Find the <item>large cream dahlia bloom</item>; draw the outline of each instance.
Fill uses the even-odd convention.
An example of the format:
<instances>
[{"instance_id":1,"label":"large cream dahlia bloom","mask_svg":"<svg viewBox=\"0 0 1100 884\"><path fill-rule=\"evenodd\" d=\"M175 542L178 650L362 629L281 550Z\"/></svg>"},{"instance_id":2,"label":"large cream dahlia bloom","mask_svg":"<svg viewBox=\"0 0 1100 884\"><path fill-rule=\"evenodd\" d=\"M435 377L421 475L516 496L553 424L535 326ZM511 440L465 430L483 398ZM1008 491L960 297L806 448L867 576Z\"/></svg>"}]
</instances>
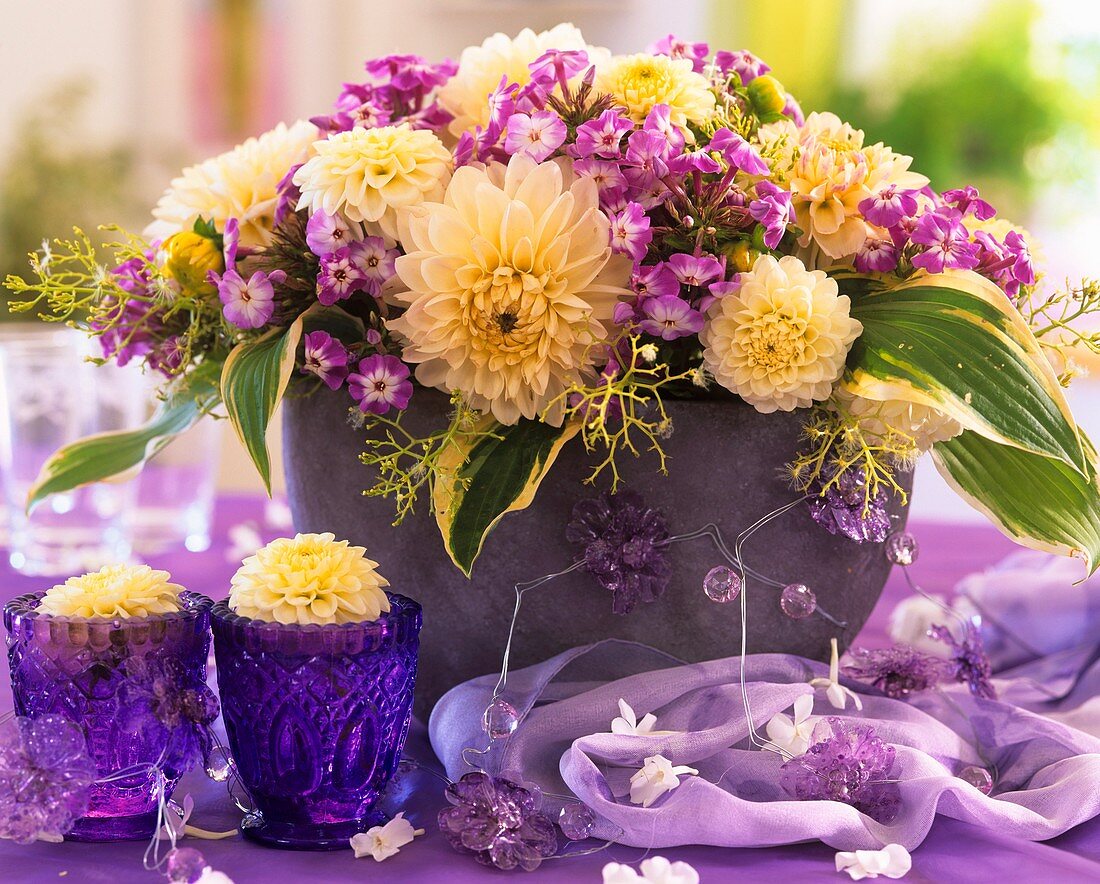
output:
<instances>
[{"instance_id":1,"label":"large cream dahlia bloom","mask_svg":"<svg viewBox=\"0 0 1100 884\"><path fill-rule=\"evenodd\" d=\"M952 439L963 432L963 426L947 415L926 405L897 400L880 401L868 399L854 394L841 386L834 391L832 402L842 413L858 420L861 432L872 442L885 440L891 433L899 433L910 438L915 448L920 452L928 451L935 443Z\"/></svg>"},{"instance_id":2,"label":"large cream dahlia bloom","mask_svg":"<svg viewBox=\"0 0 1100 884\"><path fill-rule=\"evenodd\" d=\"M461 54L457 72L438 92L438 101L454 118L449 125L449 131L456 137L478 125L485 127L489 121L490 111L487 98L499 85L503 75L512 83L526 85L530 80L529 65L550 49L587 51L592 64L598 64L610 57L608 50L587 45L581 32L572 24L564 23L537 34L527 27L513 38L499 32L490 36L479 46L465 48Z\"/></svg>"},{"instance_id":3,"label":"large cream dahlia bloom","mask_svg":"<svg viewBox=\"0 0 1100 884\"><path fill-rule=\"evenodd\" d=\"M706 78L694 71L691 59L676 59L662 55L642 54L616 56L598 69L595 85L597 90L611 95L626 108L629 116L637 123L643 123L651 110L658 105L668 105L672 123L682 129L686 128L688 121L701 125L714 114L716 100Z\"/></svg>"},{"instance_id":4,"label":"large cream dahlia bloom","mask_svg":"<svg viewBox=\"0 0 1100 884\"><path fill-rule=\"evenodd\" d=\"M98 571L70 578L63 583L50 588L42 597L37 610L50 615L98 619L141 617L177 612L181 606L179 597L182 587L171 582L169 572L154 570L146 565L120 565L106 566Z\"/></svg>"},{"instance_id":5,"label":"large cream dahlia bloom","mask_svg":"<svg viewBox=\"0 0 1100 884\"><path fill-rule=\"evenodd\" d=\"M190 230L197 218L213 219L218 229L223 231L225 222L230 216L239 220L241 244L260 247L270 243L278 196L276 187L292 166L305 160L311 146L318 137L318 130L311 123L299 121L289 127L281 123L272 130L258 137L250 138L230 151L183 170L181 176L173 180L153 211L155 220L144 230L147 236L163 239L182 230Z\"/></svg>"},{"instance_id":6,"label":"large cream dahlia bloom","mask_svg":"<svg viewBox=\"0 0 1100 884\"><path fill-rule=\"evenodd\" d=\"M417 364L416 378L425 385L463 393L474 408L490 413L503 424L515 424L521 417L534 418L569 385L590 368L595 343L606 340L615 302L628 294L630 261L610 252L608 218L599 210L597 189L591 178L574 177L568 161L540 163L518 154L506 165L460 168L451 180L443 203L426 203L404 216L401 240L407 254L397 259L396 273L404 289L390 296L408 310L388 325L406 341L404 360ZM546 418L560 423L561 411Z\"/></svg>"},{"instance_id":7,"label":"large cream dahlia bloom","mask_svg":"<svg viewBox=\"0 0 1100 884\"><path fill-rule=\"evenodd\" d=\"M397 212L426 200L439 200L451 175L453 157L436 135L429 130L415 130L406 125L372 128L356 128L315 143L315 155L295 173L294 182L302 191L298 209L309 208L312 213L322 210L331 215L339 213L352 222L365 222L391 239L397 239Z\"/></svg>"},{"instance_id":8,"label":"large cream dahlia bloom","mask_svg":"<svg viewBox=\"0 0 1100 884\"><path fill-rule=\"evenodd\" d=\"M377 563L366 557L364 548L349 545L347 541L336 541L332 533L318 534L299 534L292 538L277 539L245 560L230 582L229 607L238 614L255 619L286 624L323 624L373 621L391 608L383 589L390 583L377 572Z\"/></svg>"},{"instance_id":9,"label":"large cream dahlia bloom","mask_svg":"<svg viewBox=\"0 0 1100 884\"><path fill-rule=\"evenodd\" d=\"M704 346L704 362L719 384L738 394L761 412L788 411L827 399L843 371L848 350L863 330L860 322L850 317L850 298L838 294L837 283L821 271L808 271L799 259L789 255L778 260L768 254L758 258L750 272L741 274L739 290L713 302L700 338Z\"/></svg>"}]
</instances>

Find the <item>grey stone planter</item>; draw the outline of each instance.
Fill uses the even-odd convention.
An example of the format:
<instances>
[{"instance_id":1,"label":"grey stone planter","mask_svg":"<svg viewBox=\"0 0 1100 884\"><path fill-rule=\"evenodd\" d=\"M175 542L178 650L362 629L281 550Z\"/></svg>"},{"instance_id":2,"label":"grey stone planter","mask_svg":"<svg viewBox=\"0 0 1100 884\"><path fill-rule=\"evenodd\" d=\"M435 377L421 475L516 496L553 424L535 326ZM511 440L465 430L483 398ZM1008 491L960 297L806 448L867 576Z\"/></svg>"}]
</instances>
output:
<instances>
[{"instance_id":1,"label":"grey stone planter","mask_svg":"<svg viewBox=\"0 0 1100 884\"><path fill-rule=\"evenodd\" d=\"M471 677L498 670L514 603L513 584L564 569L578 554L564 537L574 503L598 492L581 482L590 474L590 460L579 440L567 444L528 510L507 515L489 537L468 581L449 560L425 498L400 527L393 528L393 502L361 495L373 482L371 471L358 460L365 433L347 424L347 394L323 390L308 397L286 399L284 420L285 464L292 513L299 532L332 532L368 549L395 591L416 599L424 606L417 712L423 715L447 689ZM670 475L658 474L654 455L625 459L619 467L629 486L665 513L671 532L684 533L714 521L731 544L737 533L794 498L781 470L796 450L804 414L762 415L740 402L680 401L668 403L675 430L665 443ZM702 577L722 560L708 539L677 543L671 549L674 577L664 597L625 616L612 614L611 595L581 570L526 594L513 649L512 667L529 665L574 646L614 637L649 643L683 659L698 661L736 654L739 648L739 606L713 604L701 590ZM804 583L814 590L822 607L848 625L840 630L819 616L793 622L778 609L779 590L748 582L749 652L790 652L825 660L831 636L846 647L860 629L880 595L890 568L880 544L860 544L829 534L810 519L806 507L798 507L762 528L744 547L745 563L779 581ZM444 427L448 405L444 395L419 389L407 418L411 430ZM899 526L907 513L895 502Z\"/></svg>"}]
</instances>

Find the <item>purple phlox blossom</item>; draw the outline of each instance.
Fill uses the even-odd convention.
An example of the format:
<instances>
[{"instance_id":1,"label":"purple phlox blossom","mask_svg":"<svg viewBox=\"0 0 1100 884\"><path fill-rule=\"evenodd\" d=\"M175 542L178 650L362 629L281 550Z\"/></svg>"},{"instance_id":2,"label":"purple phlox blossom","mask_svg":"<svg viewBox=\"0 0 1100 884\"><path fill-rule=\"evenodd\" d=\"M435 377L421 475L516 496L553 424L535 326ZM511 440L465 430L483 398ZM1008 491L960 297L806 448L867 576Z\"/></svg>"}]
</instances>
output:
<instances>
[{"instance_id":1,"label":"purple phlox blossom","mask_svg":"<svg viewBox=\"0 0 1100 884\"><path fill-rule=\"evenodd\" d=\"M785 104L781 112L785 116L789 118L794 122L796 126L801 127L805 124L805 116L801 106L792 94L787 93Z\"/></svg>"},{"instance_id":2,"label":"purple phlox blossom","mask_svg":"<svg viewBox=\"0 0 1100 884\"><path fill-rule=\"evenodd\" d=\"M644 317L638 325L646 333L669 341L697 333L703 328L704 322L703 314L678 297L667 295L647 298L640 303L640 309Z\"/></svg>"},{"instance_id":3,"label":"purple phlox blossom","mask_svg":"<svg viewBox=\"0 0 1100 884\"><path fill-rule=\"evenodd\" d=\"M784 763L780 770L780 784L791 797L800 800L829 800L848 804L881 824L888 824L896 818L901 806L900 790L896 782L891 782L897 750L881 741L872 726L848 722L833 715L819 721L814 728L808 752Z\"/></svg>"},{"instance_id":4,"label":"purple phlox blossom","mask_svg":"<svg viewBox=\"0 0 1100 884\"><path fill-rule=\"evenodd\" d=\"M0 728L0 839L9 839L22 844L29 844L41 837L57 838L68 832L77 820L87 812L92 785L97 778L96 767L88 753L84 734L80 726L62 715L52 713L34 717L18 717Z\"/></svg>"},{"instance_id":5,"label":"purple phlox blossom","mask_svg":"<svg viewBox=\"0 0 1100 884\"><path fill-rule=\"evenodd\" d=\"M473 854L479 863L506 871L518 868L533 872L544 858L554 855L558 846L557 832L550 818L538 810L539 798L537 793L508 779L478 771L465 774L461 779L445 788L445 797L450 806L439 811L438 824L441 832L449 844L460 853Z\"/></svg>"},{"instance_id":6,"label":"purple phlox blossom","mask_svg":"<svg viewBox=\"0 0 1100 884\"><path fill-rule=\"evenodd\" d=\"M853 678L871 684L888 697L903 700L911 695L935 687L942 674L942 661L917 650L910 645L902 643L888 648L876 649L857 649L851 652L851 661L843 666L844 673Z\"/></svg>"},{"instance_id":7,"label":"purple phlox blossom","mask_svg":"<svg viewBox=\"0 0 1100 884\"><path fill-rule=\"evenodd\" d=\"M381 292L382 286L394 276L396 259L399 253L397 249L387 249L384 240L380 237L369 236L360 241L352 242L348 247L349 259L362 275L364 281L362 290L376 298Z\"/></svg>"},{"instance_id":8,"label":"purple phlox blossom","mask_svg":"<svg viewBox=\"0 0 1100 884\"><path fill-rule=\"evenodd\" d=\"M376 328L367 328L365 336L367 343L376 348L380 346L382 342L382 335Z\"/></svg>"},{"instance_id":9,"label":"purple phlox blossom","mask_svg":"<svg viewBox=\"0 0 1100 884\"><path fill-rule=\"evenodd\" d=\"M704 286L709 282L722 276L723 270L722 264L714 257L706 254L698 256L678 252L670 257L668 263L670 268L680 282L690 286Z\"/></svg>"},{"instance_id":10,"label":"purple phlox blossom","mask_svg":"<svg viewBox=\"0 0 1100 884\"><path fill-rule=\"evenodd\" d=\"M476 126L473 132L467 131L460 136L454 150L455 164L456 168L464 166L473 161L486 162L493 158L502 130L497 128L493 123L488 129L484 129L480 126Z\"/></svg>"},{"instance_id":11,"label":"purple phlox blossom","mask_svg":"<svg viewBox=\"0 0 1100 884\"><path fill-rule=\"evenodd\" d=\"M665 517L660 511L648 507L640 495L625 488L614 494L605 492L596 498L582 500L575 505L566 533L567 540L580 547L587 571L594 576L598 583L613 594L613 611L619 614L629 614L639 602L653 602L667 589L671 574L665 542L669 536Z\"/></svg>"},{"instance_id":12,"label":"purple phlox blossom","mask_svg":"<svg viewBox=\"0 0 1100 884\"><path fill-rule=\"evenodd\" d=\"M643 169L627 167L623 172L627 182L627 193L630 199L640 204L648 211L657 207L670 198L671 194L663 179Z\"/></svg>"},{"instance_id":13,"label":"purple phlox blossom","mask_svg":"<svg viewBox=\"0 0 1100 884\"><path fill-rule=\"evenodd\" d=\"M304 353L301 374L314 374L331 389L335 390L340 388L349 373L348 363L349 355L342 343L327 332L319 330L305 334L304 340Z\"/></svg>"},{"instance_id":14,"label":"purple phlox blossom","mask_svg":"<svg viewBox=\"0 0 1100 884\"><path fill-rule=\"evenodd\" d=\"M634 123L612 108L601 113L599 117L588 121L577 127L573 151L577 157L587 157L594 154L606 158L618 158L621 152L621 141L624 135L634 129Z\"/></svg>"},{"instance_id":15,"label":"purple phlox blossom","mask_svg":"<svg viewBox=\"0 0 1100 884\"><path fill-rule=\"evenodd\" d=\"M665 261L654 265L644 266L636 265L631 280L631 287L640 300L646 297L675 296L680 295L680 283L670 266Z\"/></svg>"},{"instance_id":16,"label":"purple phlox blossom","mask_svg":"<svg viewBox=\"0 0 1100 884\"><path fill-rule=\"evenodd\" d=\"M845 536L856 542L883 542L891 530L890 520L886 509L888 501L886 489L880 488L877 494L868 498L866 480L862 470L855 468L845 469L824 491L820 482L810 489L811 498L808 502L812 519L832 534Z\"/></svg>"},{"instance_id":17,"label":"purple phlox blossom","mask_svg":"<svg viewBox=\"0 0 1100 884\"><path fill-rule=\"evenodd\" d=\"M196 677L175 657L131 656L124 661L123 668L125 678L118 691L119 711L116 722L124 732L141 735L150 745L164 745L163 769L170 778L180 775L204 759L212 743L211 727L219 712L218 699L205 683Z\"/></svg>"},{"instance_id":18,"label":"purple phlox blossom","mask_svg":"<svg viewBox=\"0 0 1100 884\"><path fill-rule=\"evenodd\" d=\"M962 638L958 640L948 627L941 625L934 625L927 630L930 637L947 645L950 650L951 655L946 664L947 677L967 686L973 696L993 700L997 698L996 690L992 683L992 669L990 661L985 651L984 644L980 631L973 621L968 620L962 628Z\"/></svg>"},{"instance_id":19,"label":"purple phlox blossom","mask_svg":"<svg viewBox=\"0 0 1100 884\"><path fill-rule=\"evenodd\" d=\"M869 236L855 253L853 261L856 270L862 273L870 273L874 272L885 273L890 272L896 269L899 261L899 253L897 248L891 240L875 236Z\"/></svg>"},{"instance_id":20,"label":"purple phlox blossom","mask_svg":"<svg viewBox=\"0 0 1100 884\"><path fill-rule=\"evenodd\" d=\"M487 97L490 114L488 128L493 129L498 133L503 132L509 118L516 110L514 94L518 88L517 84L510 82L508 75L503 75L499 83Z\"/></svg>"},{"instance_id":21,"label":"purple phlox blossom","mask_svg":"<svg viewBox=\"0 0 1100 884\"><path fill-rule=\"evenodd\" d=\"M963 217L971 214L979 220L989 220L997 214L995 208L984 200L980 199L978 189L971 185L967 185L963 188L945 191L941 196L943 203L955 207Z\"/></svg>"},{"instance_id":22,"label":"purple phlox blossom","mask_svg":"<svg viewBox=\"0 0 1100 884\"><path fill-rule=\"evenodd\" d=\"M366 61L364 67L369 76L381 83L388 82L394 88L402 92L429 91L444 84L455 72L457 68L453 61L446 60L439 64L432 64L421 56L409 54L394 54Z\"/></svg>"},{"instance_id":23,"label":"purple phlox blossom","mask_svg":"<svg viewBox=\"0 0 1100 884\"><path fill-rule=\"evenodd\" d=\"M235 270L227 270L221 275L211 270L206 277L217 289L225 320L241 329L257 329L269 323L276 308L274 285L284 282L287 274L280 269L268 273L257 270L247 281Z\"/></svg>"},{"instance_id":24,"label":"purple phlox blossom","mask_svg":"<svg viewBox=\"0 0 1100 884\"><path fill-rule=\"evenodd\" d=\"M151 349L146 357L146 361L150 368L168 375L176 373L183 365L187 355L187 350L181 337L173 334Z\"/></svg>"},{"instance_id":25,"label":"purple phlox blossom","mask_svg":"<svg viewBox=\"0 0 1100 884\"><path fill-rule=\"evenodd\" d=\"M729 165L749 175L766 175L769 171L769 166L752 145L739 135L726 128L720 128L713 134L708 149L720 152Z\"/></svg>"},{"instance_id":26,"label":"purple phlox blossom","mask_svg":"<svg viewBox=\"0 0 1100 884\"><path fill-rule=\"evenodd\" d=\"M223 254L225 269L230 270L235 270L238 253L240 247L239 240L239 222L237 218L231 217L225 221L223 233Z\"/></svg>"},{"instance_id":27,"label":"purple phlox blossom","mask_svg":"<svg viewBox=\"0 0 1100 884\"><path fill-rule=\"evenodd\" d=\"M722 167L705 149L701 148L697 150L684 152L668 161L668 165L671 172L677 175L687 175L693 172L698 172L706 174L711 174L721 172Z\"/></svg>"},{"instance_id":28,"label":"purple phlox blossom","mask_svg":"<svg viewBox=\"0 0 1100 884\"><path fill-rule=\"evenodd\" d=\"M364 103L374 99L376 91L374 86L368 83L352 83L344 82L334 105L335 110L349 112L354 110Z\"/></svg>"},{"instance_id":29,"label":"purple phlox blossom","mask_svg":"<svg viewBox=\"0 0 1100 884\"><path fill-rule=\"evenodd\" d=\"M879 227L888 228L895 226L902 218L914 216L918 210L917 191L900 189L895 185L891 184L869 197L861 201L858 206L859 211L868 222Z\"/></svg>"},{"instance_id":30,"label":"purple phlox blossom","mask_svg":"<svg viewBox=\"0 0 1100 884\"><path fill-rule=\"evenodd\" d=\"M319 257L324 257L345 247L358 238L349 223L339 213L331 214L319 209L309 219L306 226L306 242L311 251Z\"/></svg>"},{"instance_id":31,"label":"purple phlox blossom","mask_svg":"<svg viewBox=\"0 0 1100 884\"><path fill-rule=\"evenodd\" d=\"M759 181L755 187L756 198L748 204L748 210L751 217L763 226L765 231L763 239L768 248L774 249L778 246L793 218L793 212L790 193L769 181Z\"/></svg>"},{"instance_id":32,"label":"purple phlox blossom","mask_svg":"<svg viewBox=\"0 0 1100 884\"><path fill-rule=\"evenodd\" d=\"M320 303L326 306L330 306L341 300L345 300L355 293L366 289L368 284L365 274L353 258L350 248L346 247L320 258L320 269L317 280L317 296Z\"/></svg>"},{"instance_id":33,"label":"purple phlox blossom","mask_svg":"<svg viewBox=\"0 0 1100 884\"><path fill-rule=\"evenodd\" d=\"M968 232L962 221L962 216L956 209L947 208L925 213L919 218L910 238L913 243L926 246L926 249L912 258L913 265L933 273L941 272L946 269L972 269L978 265L978 247L970 241Z\"/></svg>"},{"instance_id":34,"label":"purple phlox blossom","mask_svg":"<svg viewBox=\"0 0 1100 884\"><path fill-rule=\"evenodd\" d=\"M685 58L692 61L694 71L698 73L703 71L709 51L709 45L704 42L689 42L681 39L671 34L650 45L647 51L652 54L665 55L675 58Z\"/></svg>"},{"instance_id":35,"label":"purple phlox blossom","mask_svg":"<svg viewBox=\"0 0 1100 884\"><path fill-rule=\"evenodd\" d=\"M622 170L618 164L610 161L593 158L578 159L574 164L574 172L579 176L592 178L600 195L601 204L605 209L613 205L619 208L618 203L622 203L621 207L625 207L625 194L628 184Z\"/></svg>"},{"instance_id":36,"label":"purple phlox blossom","mask_svg":"<svg viewBox=\"0 0 1100 884\"><path fill-rule=\"evenodd\" d=\"M153 294L153 282L149 267L155 256L155 248L146 253L144 258L133 258L118 265L112 272L116 284L124 291L140 297L120 301L113 298L103 303L102 320L92 319L91 327L100 333L99 342L104 357L124 366L133 359L147 356L153 349L158 338L163 331L163 325L158 308L145 299Z\"/></svg>"},{"instance_id":37,"label":"purple phlox blossom","mask_svg":"<svg viewBox=\"0 0 1100 884\"><path fill-rule=\"evenodd\" d=\"M643 130L659 135L666 141L665 148L662 156L666 159L680 152L685 147L685 136L682 130L672 122L670 106L663 104L658 104L653 107L647 115L643 125Z\"/></svg>"},{"instance_id":38,"label":"purple phlox blossom","mask_svg":"<svg viewBox=\"0 0 1100 884\"><path fill-rule=\"evenodd\" d=\"M634 132L629 136L626 157L627 163L633 167L632 171L641 172L648 176L661 178L668 174L669 142L664 136L656 132L643 129Z\"/></svg>"},{"instance_id":39,"label":"purple phlox blossom","mask_svg":"<svg viewBox=\"0 0 1100 884\"><path fill-rule=\"evenodd\" d=\"M551 90L545 89L541 83L535 81L531 81L516 89L514 96L516 111L531 114L545 109Z\"/></svg>"},{"instance_id":40,"label":"purple phlox blossom","mask_svg":"<svg viewBox=\"0 0 1100 884\"><path fill-rule=\"evenodd\" d=\"M585 50L567 50L549 49L528 66L532 82L537 82L541 87L549 92L557 85L561 87L563 94L568 93L568 81L589 67L589 56Z\"/></svg>"},{"instance_id":41,"label":"purple phlox blossom","mask_svg":"<svg viewBox=\"0 0 1100 884\"><path fill-rule=\"evenodd\" d=\"M753 80L771 70L771 67L747 50L738 51L720 51L715 54L714 63L719 70L725 74L736 73L740 79L742 85L746 85Z\"/></svg>"},{"instance_id":42,"label":"purple phlox blossom","mask_svg":"<svg viewBox=\"0 0 1100 884\"><path fill-rule=\"evenodd\" d=\"M1018 295L1021 285L1034 285L1036 278L1033 263L1027 244L1023 237L1016 231L1009 231L1002 244L986 231L977 231L974 235L975 242L979 247L979 262L975 270L995 282L1010 296Z\"/></svg>"},{"instance_id":43,"label":"purple phlox blossom","mask_svg":"<svg viewBox=\"0 0 1100 884\"><path fill-rule=\"evenodd\" d=\"M413 392L408 366L395 356L376 354L360 360L357 371L349 374L347 380L350 393L362 412L383 415L392 408L402 411L407 407Z\"/></svg>"},{"instance_id":44,"label":"purple phlox blossom","mask_svg":"<svg viewBox=\"0 0 1100 884\"><path fill-rule=\"evenodd\" d=\"M294 211L301 197L300 189L293 182L294 176L303 164L299 163L292 166L278 184L276 189L277 199L274 215L274 225L277 226L282 223L286 216Z\"/></svg>"},{"instance_id":45,"label":"purple phlox blossom","mask_svg":"<svg viewBox=\"0 0 1100 884\"><path fill-rule=\"evenodd\" d=\"M653 232L650 227L650 220L639 203L630 202L623 210L610 216L611 247L615 252L628 255L636 261L640 261L645 257L649 245L653 237Z\"/></svg>"},{"instance_id":46,"label":"purple phlox blossom","mask_svg":"<svg viewBox=\"0 0 1100 884\"><path fill-rule=\"evenodd\" d=\"M513 155L519 153L526 154L537 162L541 162L549 158L564 142L568 134L566 124L558 115L551 111L543 110L530 115L523 113L512 114L507 120L507 133L504 146L506 152Z\"/></svg>"}]
</instances>

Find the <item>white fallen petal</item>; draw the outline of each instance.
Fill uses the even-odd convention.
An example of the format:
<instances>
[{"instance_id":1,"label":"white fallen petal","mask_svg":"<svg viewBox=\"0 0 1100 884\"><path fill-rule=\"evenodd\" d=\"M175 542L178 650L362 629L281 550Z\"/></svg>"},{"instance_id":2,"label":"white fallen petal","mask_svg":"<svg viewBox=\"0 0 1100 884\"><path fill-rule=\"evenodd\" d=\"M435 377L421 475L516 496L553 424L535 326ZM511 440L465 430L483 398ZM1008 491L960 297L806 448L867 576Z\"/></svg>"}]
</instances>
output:
<instances>
[{"instance_id":1,"label":"white fallen petal","mask_svg":"<svg viewBox=\"0 0 1100 884\"><path fill-rule=\"evenodd\" d=\"M899 844L890 844L880 850L860 850L849 852L838 852L835 858L836 870L847 872L853 881L881 877L896 879L904 877L912 868L912 859L905 847Z\"/></svg>"}]
</instances>

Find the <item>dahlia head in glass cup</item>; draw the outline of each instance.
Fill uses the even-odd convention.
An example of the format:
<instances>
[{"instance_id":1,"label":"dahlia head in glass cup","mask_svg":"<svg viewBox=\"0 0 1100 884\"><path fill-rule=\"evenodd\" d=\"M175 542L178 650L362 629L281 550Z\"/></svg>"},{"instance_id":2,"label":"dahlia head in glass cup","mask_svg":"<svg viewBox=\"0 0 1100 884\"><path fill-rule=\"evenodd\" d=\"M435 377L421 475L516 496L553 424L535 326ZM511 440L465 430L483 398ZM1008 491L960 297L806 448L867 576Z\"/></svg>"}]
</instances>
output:
<instances>
[{"instance_id":1,"label":"dahlia head in glass cup","mask_svg":"<svg viewBox=\"0 0 1100 884\"><path fill-rule=\"evenodd\" d=\"M154 835L159 800L168 798L185 771L202 759L209 746L209 726L217 716L217 700L206 686L206 664L210 641L209 625L212 600L169 583L169 574L142 566L111 566L46 590L25 594L5 603L3 611L15 714L31 718L54 714L66 717L82 729L98 779L91 787L88 810L64 837L77 841L146 840Z\"/></svg>"},{"instance_id":2,"label":"dahlia head in glass cup","mask_svg":"<svg viewBox=\"0 0 1100 884\"><path fill-rule=\"evenodd\" d=\"M255 808L241 828L246 837L264 844L291 849L348 849L350 837L384 820L376 805L398 766L411 719L422 613L417 602L383 590L388 584L361 548L336 541L331 533L276 540L245 561L233 580L229 599L214 604L212 619L219 689L227 735L238 774Z\"/></svg>"}]
</instances>

